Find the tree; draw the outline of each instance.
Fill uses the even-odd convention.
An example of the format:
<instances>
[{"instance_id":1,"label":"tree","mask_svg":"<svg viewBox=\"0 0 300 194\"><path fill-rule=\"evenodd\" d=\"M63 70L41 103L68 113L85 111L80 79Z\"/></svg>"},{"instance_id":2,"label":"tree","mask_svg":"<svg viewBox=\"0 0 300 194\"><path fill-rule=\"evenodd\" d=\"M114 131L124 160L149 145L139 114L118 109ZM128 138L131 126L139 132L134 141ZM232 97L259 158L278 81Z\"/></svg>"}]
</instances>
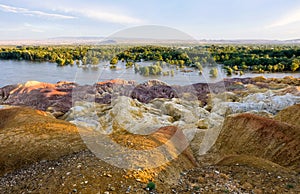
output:
<instances>
[{"instance_id":1,"label":"tree","mask_svg":"<svg viewBox=\"0 0 300 194\"><path fill-rule=\"evenodd\" d=\"M242 62L242 66L241 67L244 71L248 69L248 67L245 62Z\"/></svg>"},{"instance_id":2,"label":"tree","mask_svg":"<svg viewBox=\"0 0 300 194\"><path fill-rule=\"evenodd\" d=\"M273 66L272 65L268 65L267 68L271 73L273 69Z\"/></svg>"},{"instance_id":3,"label":"tree","mask_svg":"<svg viewBox=\"0 0 300 194\"><path fill-rule=\"evenodd\" d=\"M230 76L232 75L233 71L233 69L229 67L225 70L227 70L227 75Z\"/></svg>"},{"instance_id":4,"label":"tree","mask_svg":"<svg viewBox=\"0 0 300 194\"><path fill-rule=\"evenodd\" d=\"M210 71L210 76L214 78L216 78L218 76L218 72L217 68L212 68Z\"/></svg>"},{"instance_id":5,"label":"tree","mask_svg":"<svg viewBox=\"0 0 300 194\"><path fill-rule=\"evenodd\" d=\"M69 58L70 59L66 59L65 62L66 66L68 64L73 65L74 64L74 60Z\"/></svg>"},{"instance_id":6,"label":"tree","mask_svg":"<svg viewBox=\"0 0 300 194\"><path fill-rule=\"evenodd\" d=\"M139 65L135 63L134 65L134 69L135 73L138 73L140 70Z\"/></svg>"},{"instance_id":7,"label":"tree","mask_svg":"<svg viewBox=\"0 0 300 194\"><path fill-rule=\"evenodd\" d=\"M162 70L162 68L158 65L152 65L148 67L149 69L149 74L152 75L157 75L161 74Z\"/></svg>"},{"instance_id":8,"label":"tree","mask_svg":"<svg viewBox=\"0 0 300 194\"><path fill-rule=\"evenodd\" d=\"M281 71L283 71L285 68L284 64L280 63L278 65L278 69Z\"/></svg>"},{"instance_id":9,"label":"tree","mask_svg":"<svg viewBox=\"0 0 300 194\"><path fill-rule=\"evenodd\" d=\"M61 58L58 58L56 61L56 63L60 66L66 65L65 64L65 60Z\"/></svg>"},{"instance_id":10,"label":"tree","mask_svg":"<svg viewBox=\"0 0 300 194\"><path fill-rule=\"evenodd\" d=\"M180 68L184 68L185 61L183 60L178 60L178 63Z\"/></svg>"},{"instance_id":11,"label":"tree","mask_svg":"<svg viewBox=\"0 0 300 194\"><path fill-rule=\"evenodd\" d=\"M126 68L132 67L133 66L133 62L131 61L129 61L125 64Z\"/></svg>"},{"instance_id":12,"label":"tree","mask_svg":"<svg viewBox=\"0 0 300 194\"><path fill-rule=\"evenodd\" d=\"M277 64L273 66L273 70L274 72L278 71L279 65Z\"/></svg>"},{"instance_id":13,"label":"tree","mask_svg":"<svg viewBox=\"0 0 300 194\"><path fill-rule=\"evenodd\" d=\"M233 65L233 70L238 71L238 68L236 64L234 67Z\"/></svg>"},{"instance_id":14,"label":"tree","mask_svg":"<svg viewBox=\"0 0 300 194\"><path fill-rule=\"evenodd\" d=\"M87 65L87 58L88 57L84 56L81 61L82 61L82 65Z\"/></svg>"},{"instance_id":15,"label":"tree","mask_svg":"<svg viewBox=\"0 0 300 194\"><path fill-rule=\"evenodd\" d=\"M91 62L92 65L96 65L99 64L99 59L96 57L92 57Z\"/></svg>"},{"instance_id":16,"label":"tree","mask_svg":"<svg viewBox=\"0 0 300 194\"><path fill-rule=\"evenodd\" d=\"M195 66L199 69L198 70L202 72L203 70L203 68L200 62L195 62Z\"/></svg>"},{"instance_id":17,"label":"tree","mask_svg":"<svg viewBox=\"0 0 300 194\"><path fill-rule=\"evenodd\" d=\"M294 72L299 68L300 64L300 61L298 59L294 59L292 62L292 64L290 68L292 69L290 70Z\"/></svg>"},{"instance_id":18,"label":"tree","mask_svg":"<svg viewBox=\"0 0 300 194\"><path fill-rule=\"evenodd\" d=\"M174 72L173 68L170 72L170 73L173 78L174 74Z\"/></svg>"},{"instance_id":19,"label":"tree","mask_svg":"<svg viewBox=\"0 0 300 194\"><path fill-rule=\"evenodd\" d=\"M150 71L148 66L144 66L146 67L141 67L140 70L142 75L147 76L151 75L150 74Z\"/></svg>"},{"instance_id":20,"label":"tree","mask_svg":"<svg viewBox=\"0 0 300 194\"><path fill-rule=\"evenodd\" d=\"M118 62L118 57L115 57L111 59L110 64L112 65L116 65Z\"/></svg>"}]
</instances>

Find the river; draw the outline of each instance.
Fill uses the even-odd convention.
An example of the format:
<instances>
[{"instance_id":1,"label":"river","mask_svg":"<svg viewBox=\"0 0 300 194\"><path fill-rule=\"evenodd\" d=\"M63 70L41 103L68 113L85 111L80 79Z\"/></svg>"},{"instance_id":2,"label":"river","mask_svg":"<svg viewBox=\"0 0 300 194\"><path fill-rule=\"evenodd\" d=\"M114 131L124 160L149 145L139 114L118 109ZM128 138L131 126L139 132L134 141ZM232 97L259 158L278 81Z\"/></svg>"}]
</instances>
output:
<instances>
[{"instance_id":1,"label":"river","mask_svg":"<svg viewBox=\"0 0 300 194\"><path fill-rule=\"evenodd\" d=\"M72 81L81 84L92 84L96 82L119 78L127 80L134 80L140 83L150 79L159 79L169 84L184 85L202 82L216 82L221 80L224 78L228 78L223 70L218 66L218 78L211 78L209 75L210 67L204 67L202 76L196 71L185 73L175 69L174 66L168 67L164 67L164 72L173 68L175 73L174 77L170 76L153 76L145 77L135 73L133 68L126 69L124 63L119 62L116 69L110 69L107 62L102 62L96 66L78 67L77 65L60 67L54 63L44 62L40 63L36 62L5 60L0 60L0 88L6 85L20 83L32 80L43 82L55 83L59 81ZM300 73L271 73L260 74L246 73L242 76L234 75L230 77L242 77L240 78L262 76L269 77L282 78L290 75L294 77L300 78ZM140 65L145 65L146 62Z\"/></svg>"}]
</instances>

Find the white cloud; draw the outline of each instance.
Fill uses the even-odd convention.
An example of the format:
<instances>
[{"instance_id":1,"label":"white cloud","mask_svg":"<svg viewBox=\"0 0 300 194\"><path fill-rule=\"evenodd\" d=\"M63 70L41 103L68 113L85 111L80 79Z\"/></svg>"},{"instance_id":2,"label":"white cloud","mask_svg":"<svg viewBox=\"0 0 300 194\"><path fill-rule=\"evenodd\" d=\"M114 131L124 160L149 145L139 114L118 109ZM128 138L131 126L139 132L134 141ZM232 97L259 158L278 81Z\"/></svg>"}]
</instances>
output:
<instances>
[{"instance_id":1,"label":"white cloud","mask_svg":"<svg viewBox=\"0 0 300 194\"><path fill-rule=\"evenodd\" d=\"M79 9L72 9L68 8L66 9L62 9L59 11L63 11L66 13L77 14L88 18L105 22L121 24L139 24L143 23L143 21L137 18L132 17L121 13L117 13L109 11L100 10L86 9L81 8Z\"/></svg>"},{"instance_id":2,"label":"white cloud","mask_svg":"<svg viewBox=\"0 0 300 194\"><path fill-rule=\"evenodd\" d=\"M265 27L269 28L272 28L284 26L297 22L300 22L300 9L299 9L292 11L278 20L274 22L267 26Z\"/></svg>"},{"instance_id":3,"label":"white cloud","mask_svg":"<svg viewBox=\"0 0 300 194\"><path fill-rule=\"evenodd\" d=\"M7 12L23 14L24 15L34 16L41 17L57 19L72 19L76 18L74 16L58 14L43 12L42 11L30 10L23 8L10 6L2 4L0 4L0 10Z\"/></svg>"}]
</instances>

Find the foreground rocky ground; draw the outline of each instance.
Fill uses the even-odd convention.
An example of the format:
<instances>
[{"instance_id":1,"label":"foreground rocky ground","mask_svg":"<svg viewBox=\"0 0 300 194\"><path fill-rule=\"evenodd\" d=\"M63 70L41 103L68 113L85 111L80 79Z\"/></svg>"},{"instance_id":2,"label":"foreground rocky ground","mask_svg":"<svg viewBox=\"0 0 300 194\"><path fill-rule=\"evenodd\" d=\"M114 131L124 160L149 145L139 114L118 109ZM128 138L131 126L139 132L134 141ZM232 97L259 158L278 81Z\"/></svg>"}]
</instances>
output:
<instances>
[{"instance_id":1,"label":"foreground rocky ground","mask_svg":"<svg viewBox=\"0 0 300 194\"><path fill-rule=\"evenodd\" d=\"M220 83L213 86L209 93L207 84L198 84L191 86L169 86L158 81L151 81L140 85L130 82L119 80L96 84L92 86L79 86L73 83L50 84L35 82L1 88L1 101L4 106L0 111L0 193L177 193L300 193L300 79L288 77L283 79L266 79L262 78L226 80L221 88ZM107 152L111 158L118 156L131 162L135 169L123 169L106 162L96 157L87 141L99 141L98 146L102 153ZM145 151L146 155L142 154L133 155L132 160L106 143L102 137L106 137L126 149ZM147 189L147 184L151 181L155 183L155 189ZM145 164L162 164L148 169ZM168 145L162 150L151 151L163 145ZM29 106L33 108L13 107L9 105ZM75 91L76 97L71 96ZM167 160L170 156L174 160Z\"/></svg>"}]
</instances>

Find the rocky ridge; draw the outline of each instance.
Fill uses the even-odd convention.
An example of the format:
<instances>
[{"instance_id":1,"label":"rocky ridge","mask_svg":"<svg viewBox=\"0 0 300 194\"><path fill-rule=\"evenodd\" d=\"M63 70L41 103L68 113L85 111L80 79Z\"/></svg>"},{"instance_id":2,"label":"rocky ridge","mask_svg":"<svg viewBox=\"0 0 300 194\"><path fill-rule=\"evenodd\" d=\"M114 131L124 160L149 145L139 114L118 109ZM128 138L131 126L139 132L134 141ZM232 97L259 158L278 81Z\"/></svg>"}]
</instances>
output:
<instances>
[{"instance_id":1,"label":"rocky ridge","mask_svg":"<svg viewBox=\"0 0 300 194\"><path fill-rule=\"evenodd\" d=\"M300 85L300 81L296 78L287 77L282 79L248 78L243 78L225 79L224 81L212 84L202 83L184 86L170 86L158 80L151 80L146 83L138 84L133 81L119 80L114 80L103 82L99 82L93 85L83 85L83 86L70 82L59 82L56 84L52 84L32 81L22 84L10 85L0 88L0 104L24 106L28 106L40 110L51 112L55 117L59 117L65 114L72 107L74 102L79 101L85 101L94 102L102 104L110 104L112 100L117 96L127 96L144 103L148 103L152 100L158 98L163 98L168 99L177 98L189 100L199 100L202 105L207 104L210 94L216 94L233 91L237 93L238 91L251 92L250 90L276 89L281 88L294 88ZM252 89L246 87L252 85Z\"/></svg>"},{"instance_id":2,"label":"rocky ridge","mask_svg":"<svg viewBox=\"0 0 300 194\"><path fill-rule=\"evenodd\" d=\"M29 106L47 111L35 111L30 109L6 107L0 111L0 127L4 144L3 150L8 150L6 155L0 154L5 167L7 158L15 155L14 151L22 144L20 151L13 160L19 161L20 165L7 168L0 180L0 192L7 193L24 192L40 192L55 193L59 192L100 193L225 193L300 193L299 182L300 162L298 146L300 142L299 127L299 91L300 79L288 77L281 79L265 79L260 77L251 79L234 79L211 85L199 84L187 86L170 86L157 80L141 84L119 80L98 83L93 86L80 86L74 83L47 84L35 82L1 88L1 104ZM150 150L166 143L175 135L176 142L186 143L190 145L172 161L165 163L163 157L168 155L153 152L151 160L164 163L159 168L140 168L133 170L124 170L97 159L94 154L87 150L83 141L92 139L84 139L90 134L108 137L117 144L132 150ZM64 134L64 130L54 132L57 136L44 135L53 132L57 121L54 117L66 120L65 126L73 128L75 123L79 130ZM50 151L64 146L69 140L79 146L77 150L67 149L54 154ZM168 146L168 154L176 156L177 146L171 142ZM155 182L157 189L150 191L145 188L148 181ZM22 152L34 156L32 161L24 161L21 156ZM140 160L147 162L150 158L143 156L132 162L138 164ZM44 144L48 146L50 152L43 153ZM63 102L67 102L61 110L58 104ZM25 134L31 137L19 140ZM46 101L45 107L39 104ZM82 139L78 139L79 131ZM15 146L9 150L10 144Z\"/></svg>"}]
</instances>

